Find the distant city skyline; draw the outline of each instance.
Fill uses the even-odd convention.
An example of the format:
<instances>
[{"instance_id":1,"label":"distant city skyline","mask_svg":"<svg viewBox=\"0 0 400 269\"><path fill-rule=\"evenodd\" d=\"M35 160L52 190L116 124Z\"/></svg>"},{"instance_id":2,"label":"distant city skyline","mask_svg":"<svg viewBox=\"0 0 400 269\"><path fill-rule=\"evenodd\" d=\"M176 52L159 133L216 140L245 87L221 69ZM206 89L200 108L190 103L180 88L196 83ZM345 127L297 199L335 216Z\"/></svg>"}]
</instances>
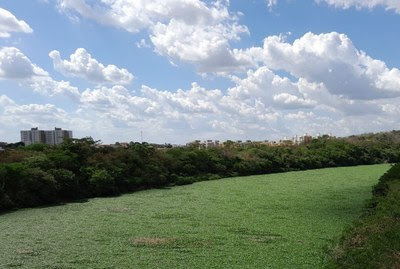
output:
<instances>
[{"instance_id":1,"label":"distant city skyline","mask_svg":"<svg viewBox=\"0 0 400 269\"><path fill-rule=\"evenodd\" d=\"M67 138L74 138L79 139L85 137L73 137L73 132L70 130L64 130L61 128L55 127L54 130L44 130L37 127L32 127L29 129L19 131L20 135L20 139L17 141L8 141L0 139L0 143L14 143L23 142L27 145L33 144L33 142L39 143L52 144L60 144L64 136L64 132L67 132L65 136ZM232 139L219 140L217 139L206 139L202 140L197 139L192 141L186 141L179 144L173 143L166 141L165 144L186 145L194 142L207 143L223 143L228 141L239 142L268 142L272 143L275 142L279 142L291 140L295 143L300 143L304 137L317 138L324 136L332 137L336 137L332 133L326 134L316 133L318 134L312 134L306 133L301 135L297 135L297 134L290 138L286 136L280 138L276 140L263 139L261 140L253 140L249 139L245 140L241 139L236 140ZM151 141L145 141L141 136L141 140L114 141L108 144L118 143L126 144L131 142L150 143L154 143ZM57 137L56 131L61 132L57 139L54 137ZM100 144L107 144L102 142L100 139ZM95 140L99 140L94 137L90 136ZM36 132L36 134L32 135L32 132ZM27 144L26 141L31 141ZM40 135L40 131L42 134ZM52 136L52 138L48 137Z\"/></svg>"},{"instance_id":2,"label":"distant city skyline","mask_svg":"<svg viewBox=\"0 0 400 269\"><path fill-rule=\"evenodd\" d=\"M304 134L330 133L339 136L400 129L400 1L308 0L301 1L231 0L156 0L150 1L138 0L93 1L89 0L16 0L10 1L0 0L0 126L0 141L15 142L19 140L19 131L35 125L47 130L59 126L73 131L76 138L89 136L107 143L122 141L147 141L153 143L183 144L195 140L277 140Z\"/></svg>"}]
</instances>

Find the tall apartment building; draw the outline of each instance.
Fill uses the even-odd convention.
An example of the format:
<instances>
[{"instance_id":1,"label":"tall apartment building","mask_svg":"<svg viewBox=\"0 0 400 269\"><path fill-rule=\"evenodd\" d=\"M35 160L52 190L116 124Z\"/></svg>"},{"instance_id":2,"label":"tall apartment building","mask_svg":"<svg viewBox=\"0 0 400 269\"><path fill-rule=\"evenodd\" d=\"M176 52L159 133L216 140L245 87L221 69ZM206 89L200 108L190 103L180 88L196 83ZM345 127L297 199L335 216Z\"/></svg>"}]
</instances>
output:
<instances>
[{"instance_id":1,"label":"tall apartment building","mask_svg":"<svg viewBox=\"0 0 400 269\"><path fill-rule=\"evenodd\" d=\"M22 130L21 133L21 141L26 145L37 144L39 143L51 145L57 145L63 142L64 139L73 138L72 131L68 130L63 130L60 128L56 128L53 130L39 130L37 126L36 128L31 128L31 130Z\"/></svg>"}]
</instances>

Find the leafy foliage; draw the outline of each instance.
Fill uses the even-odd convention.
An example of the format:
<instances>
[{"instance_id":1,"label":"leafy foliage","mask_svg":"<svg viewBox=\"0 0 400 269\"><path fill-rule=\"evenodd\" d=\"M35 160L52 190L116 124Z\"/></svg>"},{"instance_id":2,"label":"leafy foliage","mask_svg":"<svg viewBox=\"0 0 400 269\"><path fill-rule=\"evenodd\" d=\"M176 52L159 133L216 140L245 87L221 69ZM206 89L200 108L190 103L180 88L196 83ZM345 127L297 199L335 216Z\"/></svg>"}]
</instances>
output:
<instances>
[{"instance_id":1,"label":"leafy foliage","mask_svg":"<svg viewBox=\"0 0 400 269\"><path fill-rule=\"evenodd\" d=\"M77 199L98 196L108 196L148 188L188 184L199 181L242 175L251 175L331 167L382 163L400 161L400 132L394 132L341 139L334 139L327 137L312 140L311 144L274 147L260 144L255 144L242 147L232 142L225 143L225 147L204 149L196 147L164 148L158 149L146 143L131 143L126 147L103 147L91 138L76 139L68 140L58 146L34 145L9 149L0 153L0 210L55 203L71 199Z\"/></svg>"}]
</instances>

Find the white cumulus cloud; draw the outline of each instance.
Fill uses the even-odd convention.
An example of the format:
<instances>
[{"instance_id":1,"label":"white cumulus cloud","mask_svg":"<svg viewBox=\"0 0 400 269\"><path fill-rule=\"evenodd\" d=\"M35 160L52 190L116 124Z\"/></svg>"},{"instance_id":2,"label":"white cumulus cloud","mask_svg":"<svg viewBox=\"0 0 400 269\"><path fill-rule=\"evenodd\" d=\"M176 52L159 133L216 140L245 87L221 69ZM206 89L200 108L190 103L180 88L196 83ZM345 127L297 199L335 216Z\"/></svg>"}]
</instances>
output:
<instances>
[{"instance_id":1,"label":"white cumulus cloud","mask_svg":"<svg viewBox=\"0 0 400 269\"><path fill-rule=\"evenodd\" d=\"M18 49L14 47L2 47L0 50L0 79L23 79L30 78L33 76L44 76L48 74L45 71L34 64L32 64L30 60Z\"/></svg>"},{"instance_id":2,"label":"white cumulus cloud","mask_svg":"<svg viewBox=\"0 0 400 269\"><path fill-rule=\"evenodd\" d=\"M123 68L119 68L114 65L109 65L105 66L92 57L84 48L78 48L74 53L70 55L70 60L61 60L60 52L56 50L51 51L49 54L50 58L52 58L54 67L56 70L67 76L71 76L80 77L96 83L127 84L131 83L134 77L129 71Z\"/></svg>"},{"instance_id":3,"label":"white cumulus cloud","mask_svg":"<svg viewBox=\"0 0 400 269\"><path fill-rule=\"evenodd\" d=\"M298 96L287 93L281 93L273 96L273 100L278 104L282 105L284 107L296 108L300 108L303 107L308 108L316 106L316 101L312 100L308 100L303 98L299 98Z\"/></svg>"},{"instance_id":4,"label":"white cumulus cloud","mask_svg":"<svg viewBox=\"0 0 400 269\"><path fill-rule=\"evenodd\" d=\"M13 47L0 47L0 79L14 80L24 85L28 85L33 90L42 94L50 96L59 95L67 95L75 100L79 100L79 92L77 88L70 85L70 83L65 81L56 81L44 70L31 62L30 59L17 48Z\"/></svg>"},{"instance_id":5,"label":"white cumulus cloud","mask_svg":"<svg viewBox=\"0 0 400 269\"><path fill-rule=\"evenodd\" d=\"M228 9L229 1L221 0L208 4L204 1L196 0L157 0L153 1L139 0L116 0L112 1L104 0L100 1L96 4L86 0L59 0L59 9L68 14L77 14L83 17L94 20L101 24L113 26L134 33L144 30L148 31L156 52L161 55L168 57L171 62L188 62L193 64L197 67L199 72L225 72L233 70L242 70L250 65L248 61L236 55L232 49L230 43L239 40L241 35L250 33L246 27L239 24L237 14L230 13Z\"/></svg>"},{"instance_id":6,"label":"white cumulus cloud","mask_svg":"<svg viewBox=\"0 0 400 269\"><path fill-rule=\"evenodd\" d=\"M236 24L228 26L222 24L214 25L207 25L200 27L197 25L188 25L184 22L173 19L167 24L158 23L154 28L150 38L154 45L156 52L167 57L173 61L180 61L192 63L197 66L199 72L225 72L234 71L242 67L249 66L251 63L237 57L232 51L229 46L229 40L239 40L239 34L247 31L247 29Z\"/></svg>"},{"instance_id":7,"label":"white cumulus cloud","mask_svg":"<svg viewBox=\"0 0 400 269\"><path fill-rule=\"evenodd\" d=\"M5 9L1 8L0 9L0 37L5 38L10 37L12 31L13 32L32 33L33 31L31 27L24 21L23 20L19 20L9 11Z\"/></svg>"},{"instance_id":8,"label":"white cumulus cloud","mask_svg":"<svg viewBox=\"0 0 400 269\"><path fill-rule=\"evenodd\" d=\"M371 9L376 7L381 6L388 10L393 10L398 13L400 13L400 1L396 0L316 0L316 2L324 2L337 8L342 8L347 9L353 7L359 9L363 8L367 8Z\"/></svg>"},{"instance_id":9,"label":"white cumulus cloud","mask_svg":"<svg viewBox=\"0 0 400 269\"><path fill-rule=\"evenodd\" d=\"M194 82L189 90L178 89L174 92L158 90L147 86L142 86L139 94L135 94L122 86L115 86L110 88L104 87L93 89L88 89L82 93L80 104L82 111L92 111L88 113L99 117L102 125L106 124L110 130L121 129L135 129L152 130L153 140L163 136L170 141L187 141L200 137L219 138L229 137L239 139L246 133L262 138L266 131L276 134L285 129L285 124L281 123L282 116L290 111L302 109L308 110L317 106L317 102L306 98L300 91L300 86L296 83L276 75L266 68L262 67L254 72L250 71L245 79L234 78L236 86L223 91L218 89L206 89ZM287 94L274 101L273 96L283 92Z\"/></svg>"},{"instance_id":10,"label":"white cumulus cloud","mask_svg":"<svg viewBox=\"0 0 400 269\"><path fill-rule=\"evenodd\" d=\"M264 46L261 48L253 48L257 60L262 59L262 63L274 70L283 70L290 73L297 78L302 78L313 83L323 83L329 92L335 95L344 96L353 99L369 99L388 98L400 96L400 70L396 68L389 69L384 62L373 58L369 56L364 52L357 49L349 38L344 34L334 32L319 34L308 33L291 43L286 42L281 36L269 36L264 41Z\"/></svg>"},{"instance_id":11,"label":"white cumulus cloud","mask_svg":"<svg viewBox=\"0 0 400 269\"><path fill-rule=\"evenodd\" d=\"M110 87L102 86L92 89L87 89L79 95L78 110L68 111L49 104L42 105L34 104L18 104L6 96L0 96L0 129L27 128L34 126L68 126L72 129L106 142L140 140L140 131L144 131L144 141L182 143L196 139L255 139L259 140L270 139L280 139L285 136L322 133L332 133L336 135L345 135L372 131L389 130L400 124L398 115L400 104L400 97L373 100L357 99L333 94L321 83L313 83L301 78L296 81L277 75L265 66L249 72L244 78L232 77L233 87L226 89L207 89L194 82L189 89L178 89L172 92L156 89L144 85L135 93L124 86L118 85ZM38 86L43 91L47 88Z\"/></svg>"},{"instance_id":12,"label":"white cumulus cloud","mask_svg":"<svg viewBox=\"0 0 400 269\"><path fill-rule=\"evenodd\" d=\"M51 96L49 97L60 95L68 97L74 101L78 101L80 95L79 91L77 87L71 85L69 81L63 81L65 80L57 81L49 76L44 77L34 77L25 83L32 89L32 90L36 92L46 96Z\"/></svg>"},{"instance_id":13,"label":"white cumulus cloud","mask_svg":"<svg viewBox=\"0 0 400 269\"><path fill-rule=\"evenodd\" d=\"M80 101L80 113L86 119L92 118L92 127L96 135L112 138L118 135L121 139L132 140L138 139L140 131L144 131L146 140L161 142L182 142L198 139L243 139L247 137L253 139L279 139L284 136L308 133L332 133L339 135L391 129L400 123L397 112L400 105L400 97L372 100L357 99L333 94L327 90L323 83L313 83L303 79L296 81L277 75L267 67L261 67L254 71L249 71L244 78L232 77L235 86L225 89L207 89L194 82L188 90L179 89L174 92L160 90L143 85L139 92L135 93L122 86L104 87L86 90L82 93Z\"/></svg>"},{"instance_id":14,"label":"white cumulus cloud","mask_svg":"<svg viewBox=\"0 0 400 269\"><path fill-rule=\"evenodd\" d=\"M396 0L313 0L317 3L325 3L329 5L333 6L336 8L348 9L353 7L357 9L367 8L368 9L372 9L378 7L382 7L386 9L387 10L394 10L395 12L400 14L400 1ZM271 8L276 5L277 5L278 0L267 0L267 5L270 9Z\"/></svg>"},{"instance_id":15,"label":"white cumulus cloud","mask_svg":"<svg viewBox=\"0 0 400 269\"><path fill-rule=\"evenodd\" d=\"M39 126L53 128L59 124L63 124L65 127L70 126L69 121L68 112L51 104L25 104L21 105L16 103L15 101L4 95L0 95L0 124L4 125L2 129L6 130L9 135L13 133L18 133L18 130Z\"/></svg>"}]
</instances>

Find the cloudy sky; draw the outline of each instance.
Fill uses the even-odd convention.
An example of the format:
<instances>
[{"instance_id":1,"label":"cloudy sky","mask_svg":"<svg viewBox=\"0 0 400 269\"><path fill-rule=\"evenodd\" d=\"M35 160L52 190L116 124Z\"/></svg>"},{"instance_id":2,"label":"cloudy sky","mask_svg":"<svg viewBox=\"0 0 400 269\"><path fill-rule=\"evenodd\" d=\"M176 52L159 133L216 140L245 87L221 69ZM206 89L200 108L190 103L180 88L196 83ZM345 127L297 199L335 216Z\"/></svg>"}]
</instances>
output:
<instances>
[{"instance_id":1,"label":"cloudy sky","mask_svg":"<svg viewBox=\"0 0 400 269\"><path fill-rule=\"evenodd\" d=\"M394 0L166 0L0 0L0 141L19 141L19 130L38 126L42 129L51 129L55 126L73 130L76 137L91 136L106 143L118 141L140 141L140 131L146 141L161 143L183 143L196 139L235 139L270 140L305 134L330 133L339 136L396 129L400 128L400 1Z\"/></svg>"}]
</instances>

